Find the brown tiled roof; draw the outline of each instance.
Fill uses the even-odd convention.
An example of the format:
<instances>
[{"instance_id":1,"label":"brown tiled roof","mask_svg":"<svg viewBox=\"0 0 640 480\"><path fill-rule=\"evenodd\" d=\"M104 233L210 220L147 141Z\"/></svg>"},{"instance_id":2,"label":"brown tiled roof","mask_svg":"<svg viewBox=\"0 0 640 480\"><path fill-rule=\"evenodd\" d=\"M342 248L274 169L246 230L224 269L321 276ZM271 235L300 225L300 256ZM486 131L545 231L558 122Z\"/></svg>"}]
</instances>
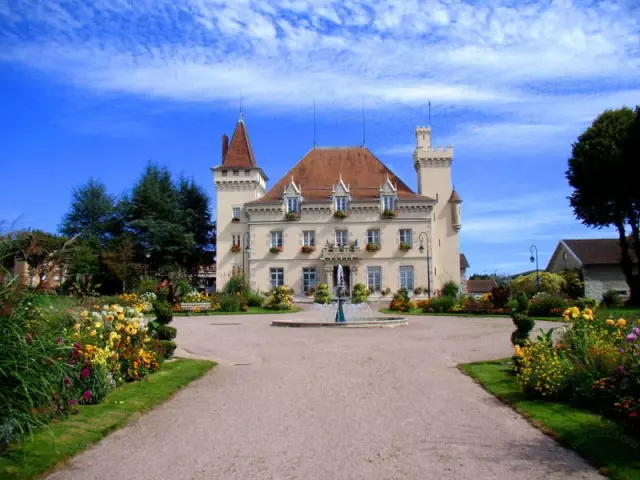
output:
<instances>
[{"instance_id":1,"label":"brown tiled roof","mask_svg":"<svg viewBox=\"0 0 640 480\"><path fill-rule=\"evenodd\" d=\"M449 200L450 202L454 202L461 203L462 201L458 193L455 189L453 189Z\"/></svg>"},{"instance_id":2,"label":"brown tiled roof","mask_svg":"<svg viewBox=\"0 0 640 480\"><path fill-rule=\"evenodd\" d=\"M460 254L460 267L461 271L463 269L469 268L470 265L469 264L464 254Z\"/></svg>"},{"instance_id":3,"label":"brown tiled roof","mask_svg":"<svg viewBox=\"0 0 640 480\"><path fill-rule=\"evenodd\" d=\"M466 285L467 293L472 294L481 294L490 293L493 287L497 285L494 279L477 279L475 280L468 280Z\"/></svg>"},{"instance_id":4,"label":"brown tiled roof","mask_svg":"<svg viewBox=\"0 0 640 480\"><path fill-rule=\"evenodd\" d=\"M255 167L256 163L244 121L240 120L237 124L229 145L222 162L222 167L231 167L248 168Z\"/></svg>"},{"instance_id":5,"label":"brown tiled roof","mask_svg":"<svg viewBox=\"0 0 640 480\"><path fill-rule=\"evenodd\" d=\"M419 195L414 192L365 147L319 147L311 150L261 198L251 203L263 203L279 201L282 197L285 188L292 178L296 185L300 187L305 201L326 200L332 195L332 189L339 180L341 175L344 184L348 186L353 200L369 200L374 199L379 195L381 186L386 180L387 176L396 187L399 199L432 200L428 197Z\"/></svg>"},{"instance_id":6,"label":"brown tiled roof","mask_svg":"<svg viewBox=\"0 0 640 480\"><path fill-rule=\"evenodd\" d=\"M621 260L621 251L618 239L575 239L571 240L562 240L567 246L578 258L583 265L602 265L619 264Z\"/></svg>"}]
</instances>

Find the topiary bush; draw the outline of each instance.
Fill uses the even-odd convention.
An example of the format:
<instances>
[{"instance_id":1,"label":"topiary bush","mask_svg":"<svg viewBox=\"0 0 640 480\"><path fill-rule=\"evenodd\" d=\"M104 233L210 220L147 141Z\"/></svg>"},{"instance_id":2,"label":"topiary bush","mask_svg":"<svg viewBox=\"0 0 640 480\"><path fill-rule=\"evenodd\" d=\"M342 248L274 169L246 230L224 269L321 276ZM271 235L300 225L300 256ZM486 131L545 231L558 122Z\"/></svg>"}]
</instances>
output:
<instances>
[{"instance_id":1,"label":"topiary bush","mask_svg":"<svg viewBox=\"0 0 640 480\"><path fill-rule=\"evenodd\" d=\"M536 284L536 271L526 275L522 275L514 279L510 283L510 288L512 292L521 292L525 293L529 296L532 296L539 292L543 292L553 294L559 294L565 289L566 281L562 275L544 271L540 271L539 274L540 284L539 291Z\"/></svg>"},{"instance_id":2,"label":"topiary bush","mask_svg":"<svg viewBox=\"0 0 640 480\"><path fill-rule=\"evenodd\" d=\"M164 340L154 339L150 344L150 348L159 358L163 359L167 359L172 357L177 346L175 342L170 340Z\"/></svg>"},{"instance_id":3,"label":"topiary bush","mask_svg":"<svg viewBox=\"0 0 640 480\"><path fill-rule=\"evenodd\" d=\"M527 314L529 309L529 301L527 295L523 292L517 292L513 297L516 303L515 312L520 313Z\"/></svg>"},{"instance_id":4,"label":"topiary bush","mask_svg":"<svg viewBox=\"0 0 640 480\"><path fill-rule=\"evenodd\" d=\"M530 333L533 329L535 325L535 321L526 315L521 313L515 313L511 315L512 321L517 329L512 332L511 338L511 342L514 346L517 345L521 347L525 345L528 340Z\"/></svg>"},{"instance_id":5,"label":"topiary bush","mask_svg":"<svg viewBox=\"0 0 640 480\"><path fill-rule=\"evenodd\" d=\"M459 290L459 285L453 281L448 281L443 285L442 290L442 296L445 297L457 297Z\"/></svg>"},{"instance_id":6,"label":"topiary bush","mask_svg":"<svg viewBox=\"0 0 640 480\"><path fill-rule=\"evenodd\" d=\"M330 294L329 289L327 284L324 283L319 285L315 291L314 302L320 304L328 304L330 301Z\"/></svg>"},{"instance_id":7,"label":"topiary bush","mask_svg":"<svg viewBox=\"0 0 640 480\"><path fill-rule=\"evenodd\" d=\"M177 334L177 329L173 327L167 326L168 325L157 324L157 326L150 326L156 322L151 322L153 323L149 325L152 331L159 340L172 340L176 338Z\"/></svg>"},{"instance_id":8,"label":"topiary bush","mask_svg":"<svg viewBox=\"0 0 640 480\"><path fill-rule=\"evenodd\" d=\"M369 293L364 284L360 283L354 284L351 300L352 303L359 304L367 301Z\"/></svg>"},{"instance_id":9,"label":"topiary bush","mask_svg":"<svg viewBox=\"0 0 640 480\"><path fill-rule=\"evenodd\" d=\"M169 324L173 319L173 312L172 305L165 299L160 299L160 298L153 302L153 307L154 313L156 317L156 321L160 324L165 325Z\"/></svg>"}]
</instances>

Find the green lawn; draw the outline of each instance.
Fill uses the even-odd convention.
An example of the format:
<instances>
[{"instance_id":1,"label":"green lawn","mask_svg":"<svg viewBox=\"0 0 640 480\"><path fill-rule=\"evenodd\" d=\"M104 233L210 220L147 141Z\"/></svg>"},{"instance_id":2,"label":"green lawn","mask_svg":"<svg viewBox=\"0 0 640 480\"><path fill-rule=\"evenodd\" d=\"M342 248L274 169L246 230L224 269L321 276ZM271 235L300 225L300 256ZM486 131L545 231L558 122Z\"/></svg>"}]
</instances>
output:
<instances>
[{"instance_id":1,"label":"green lawn","mask_svg":"<svg viewBox=\"0 0 640 480\"><path fill-rule=\"evenodd\" d=\"M640 479L640 441L627 435L617 424L593 412L574 408L566 404L525 398L519 387L508 363L509 359L466 364L458 366L462 371L476 380L490 393L511 406L525 417L533 424L569 448L573 449L587 461L600 469L601 473L617 480L625 480Z\"/></svg>"},{"instance_id":2,"label":"green lawn","mask_svg":"<svg viewBox=\"0 0 640 480\"><path fill-rule=\"evenodd\" d=\"M388 308L382 308L378 311L382 313L398 315L398 314L405 315L430 316L443 316L460 317L493 318L510 318L510 315L506 314L475 314L459 312L457 313L425 313L418 309L413 309L407 312L400 312L392 310ZM562 322L562 317L531 317L537 321L545 321Z\"/></svg>"},{"instance_id":3,"label":"green lawn","mask_svg":"<svg viewBox=\"0 0 640 480\"><path fill-rule=\"evenodd\" d=\"M222 315L241 315L264 314L286 314L299 312L303 310L301 307L294 306L291 310L285 311L279 311L271 310L260 307L248 307L248 311L244 312L240 311L239 312L205 311L197 313L177 312L174 313L174 316L199 316Z\"/></svg>"},{"instance_id":4,"label":"green lawn","mask_svg":"<svg viewBox=\"0 0 640 480\"><path fill-rule=\"evenodd\" d=\"M139 415L166 400L178 390L208 372L215 364L209 361L183 359L163 363L160 370L143 381L125 384L112 392L98 405L79 406L79 413L49 424L49 431L43 430L37 432L21 446L17 446L0 458L0 478L15 479L30 479L49 471L70 457L80 452Z\"/></svg>"},{"instance_id":5,"label":"green lawn","mask_svg":"<svg viewBox=\"0 0 640 480\"><path fill-rule=\"evenodd\" d=\"M600 308L596 310L596 317L600 319L614 318L615 319L622 317L629 321L640 319L640 308L624 307L617 308Z\"/></svg>"}]
</instances>

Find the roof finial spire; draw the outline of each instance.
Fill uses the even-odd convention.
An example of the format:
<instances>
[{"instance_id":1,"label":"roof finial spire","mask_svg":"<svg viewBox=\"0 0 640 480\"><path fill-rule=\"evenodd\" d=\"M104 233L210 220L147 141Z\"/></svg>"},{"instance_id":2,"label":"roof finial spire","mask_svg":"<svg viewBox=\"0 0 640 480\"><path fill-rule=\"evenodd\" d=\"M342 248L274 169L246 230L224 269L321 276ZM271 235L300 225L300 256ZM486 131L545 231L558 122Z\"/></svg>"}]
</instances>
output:
<instances>
[{"instance_id":1,"label":"roof finial spire","mask_svg":"<svg viewBox=\"0 0 640 480\"><path fill-rule=\"evenodd\" d=\"M244 123L243 103L244 99L243 96L241 96L240 103L240 111L239 122Z\"/></svg>"},{"instance_id":2,"label":"roof finial spire","mask_svg":"<svg viewBox=\"0 0 640 480\"><path fill-rule=\"evenodd\" d=\"M366 139L365 120L364 101L364 97L361 97L361 102L362 122L362 136L363 134L362 141L363 148L366 144Z\"/></svg>"},{"instance_id":3,"label":"roof finial spire","mask_svg":"<svg viewBox=\"0 0 640 480\"><path fill-rule=\"evenodd\" d=\"M431 102L429 98L428 105L428 126L431 127Z\"/></svg>"},{"instance_id":4,"label":"roof finial spire","mask_svg":"<svg viewBox=\"0 0 640 480\"><path fill-rule=\"evenodd\" d=\"M314 98L313 103L313 147L315 150L316 146L316 103Z\"/></svg>"}]
</instances>

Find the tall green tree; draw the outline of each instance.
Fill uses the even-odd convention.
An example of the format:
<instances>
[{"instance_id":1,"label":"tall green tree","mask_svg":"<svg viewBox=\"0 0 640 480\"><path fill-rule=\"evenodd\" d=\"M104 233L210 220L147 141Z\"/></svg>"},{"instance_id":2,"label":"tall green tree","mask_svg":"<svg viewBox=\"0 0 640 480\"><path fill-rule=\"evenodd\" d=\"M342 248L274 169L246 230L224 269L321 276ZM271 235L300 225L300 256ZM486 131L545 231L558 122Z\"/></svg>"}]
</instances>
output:
<instances>
[{"instance_id":1,"label":"tall green tree","mask_svg":"<svg viewBox=\"0 0 640 480\"><path fill-rule=\"evenodd\" d=\"M103 246L109 238L118 233L119 227L115 198L108 194L104 184L92 178L86 184L73 190L71 206L63 218L59 230L62 234L70 237L77 235L84 239L97 238Z\"/></svg>"},{"instance_id":2,"label":"tall green tree","mask_svg":"<svg viewBox=\"0 0 640 480\"><path fill-rule=\"evenodd\" d=\"M185 231L191 234L194 242L191 254L185 260L185 268L193 275L199 265L212 265L214 257L214 243L215 225L212 220L209 205L209 199L202 188L189 179L181 178L177 186L177 195L179 214L179 220Z\"/></svg>"},{"instance_id":3,"label":"tall green tree","mask_svg":"<svg viewBox=\"0 0 640 480\"><path fill-rule=\"evenodd\" d=\"M634 156L633 149L637 142L639 116L637 107L635 113L627 107L616 110L608 110L598 116L573 145L572 155L568 162L566 176L573 191L569 199L575 215L585 225L599 229L612 226L617 229L621 251L621 267L630 288L630 304L640 305L640 278L637 259L640 252L639 198L640 178L636 173L640 157ZM636 249L636 256L631 252Z\"/></svg>"}]
</instances>

